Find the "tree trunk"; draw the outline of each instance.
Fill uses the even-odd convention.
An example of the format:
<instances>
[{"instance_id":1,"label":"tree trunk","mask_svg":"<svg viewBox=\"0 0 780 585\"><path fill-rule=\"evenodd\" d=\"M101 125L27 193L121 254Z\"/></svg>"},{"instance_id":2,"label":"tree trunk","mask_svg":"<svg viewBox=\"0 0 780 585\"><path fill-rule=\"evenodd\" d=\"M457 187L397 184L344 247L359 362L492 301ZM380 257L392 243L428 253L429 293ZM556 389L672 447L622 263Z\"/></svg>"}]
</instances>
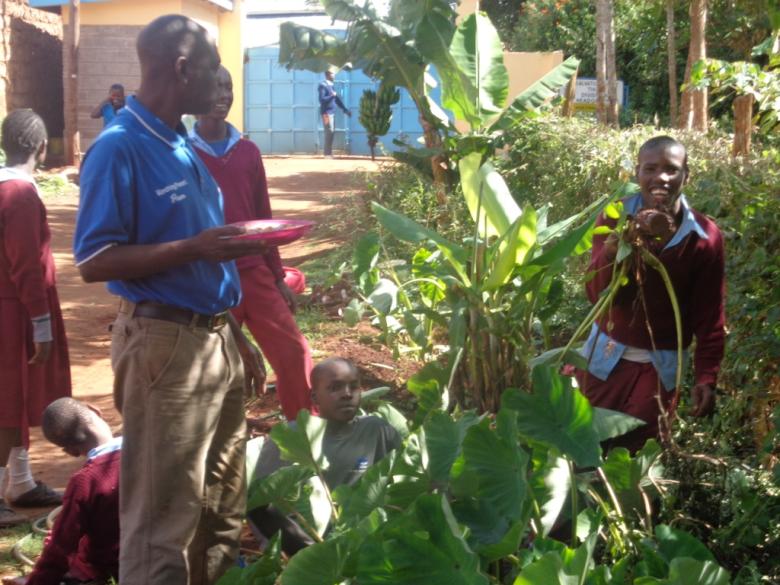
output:
<instances>
[{"instance_id":1,"label":"tree trunk","mask_svg":"<svg viewBox=\"0 0 780 585\"><path fill-rule=\"evenodd\" d=\"M748 155L750 151L753 125L753 111L754 97L751 93L737 97L734 101L734 134L732 154L735 157Z\"/></svg>"},{"instance_id":2,"label":"tree trunk","mask_svg":"<svg viewBox=\"0 0 780 585\"><path fill-rule=\"evenodd\" d=\"M606 29L605 34L605 53L607 80L607 100L606 116L607 122L610 126L617 127L619 120L619 108L617 92L618 82L616 67L615 42L613 8L613 0L606 1L607 14L605 20Z\"/></svg>"},{"instance_id":3,"label":"tree trunk","mask_svg":"<svg viewBox=\"0 0 780 585\"><path fill-rule=\"evenodd\" d=\"M77 165L80 160L80 137L78 127L78 66L80 35L80 0L69 0L69 22L65 47L67 52L67 58L65 63L64 114L64 149L66 165Z\"/></svg>"},{"instance_id":4,"label":"tree trunk","mask_svg":"<svg viewBox=\"0 0 780 585\"><path fill-rule=\"evenodd\" d=\"M676 38L674 18L674 8L675 0L666 0L667 49L668 65L668 77L670 108L669 112L670 126L678 117L678 94L676 68Z\"/></svg>"},{"instance_id":5,"label":"tree trunk","mask_svg":"<svg viewBox=\"0 0 780 585\"><path fill-rule=\"evenodd\" d=\"M606 19L608 15L607 5L609 0L596 0L596 82L597 88L596 111L598 121L603 124L607 124L607 75L606 52Z\"/></svg>"},{"instance_id":6,"label":"tree trunk","mask_svg":"<svg viewBox=\"0 0 780 585\"><path fill-rule=\"evenodd\" d=\"M685 83L689 84L693 65L698 61L706 58L706 34L707 0L691 0L690 8L691 34L685 77ZM708 102L706 89L702 90L696 90L686 89L683 93L679 124L681 128L706 131L708 126L707 111Z\"/></svg>"}]
</instances>

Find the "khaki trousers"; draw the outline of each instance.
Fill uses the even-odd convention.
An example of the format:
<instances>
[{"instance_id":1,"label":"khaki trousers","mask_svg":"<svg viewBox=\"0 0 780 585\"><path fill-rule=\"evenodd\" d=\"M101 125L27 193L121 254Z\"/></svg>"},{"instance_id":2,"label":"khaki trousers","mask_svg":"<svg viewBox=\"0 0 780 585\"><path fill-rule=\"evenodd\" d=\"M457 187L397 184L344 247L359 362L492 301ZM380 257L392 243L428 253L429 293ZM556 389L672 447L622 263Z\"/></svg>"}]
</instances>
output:
<instances>
[{"instance_id":1,"label":"khaki trousers","mask_svg":"<svg viewBox=\"0 0 780 585\"><path fill-rule=\"evenodd\" d=\"M120 484L120 584L125 585L207 585L214 584L236 559L245 503L245 425L243 405L243 368L232 333L227 325L214 332L160 320L131 317L134 304L123 301L112 331L112 364L115 374L114 397L123 417L124 435Z\"/></svg>"}]
</instances>

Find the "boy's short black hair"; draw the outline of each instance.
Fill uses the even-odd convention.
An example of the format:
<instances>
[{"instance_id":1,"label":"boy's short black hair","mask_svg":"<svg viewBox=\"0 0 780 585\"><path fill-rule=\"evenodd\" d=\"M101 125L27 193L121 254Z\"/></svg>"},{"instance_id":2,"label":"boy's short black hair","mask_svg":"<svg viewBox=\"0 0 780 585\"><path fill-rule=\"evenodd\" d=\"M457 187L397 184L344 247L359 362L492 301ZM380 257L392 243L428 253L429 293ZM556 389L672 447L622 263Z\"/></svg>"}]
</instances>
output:
<instances>
[{"instance_id":1,"label":"boy's short black hair","mask_svg":"<svg viewBox=\"0 0 780 585\"><path fill-rule=\"evenodd\" d=\"M88 439L88 427L91 410L83 403L68 396L54 401L44 410L42 421L42 431L47 440L61 447L81 445Z\"/></svg>"},{"instance_id":2,"label":"boy's short black hair","mask_svg":"<svg viewBox=\"0 0 780 585\"><path fill-rule=\"evenodd\" d=\"M2 135L1 144L8 160L26 160L32 155L36 153L47 139L47 132L43 120L31 109L17 109L8 114L2 123Z\"/></svg>"},{"instance_id":3,"label":"boy's short black hair","mask_svg":"<svg viewBox=\"0 0 780 585\"><path fill-rule=\"evenodd\" d=\"M359 371L355 364L350 360L346 358L335 356L337 357L330 357L315 365L310 374L310 379L312 390L316 387L316 384L322 374L322 372L331 366L338 363L346 365L355 375L359 377Z\"/></svg>"},{"instance_id":4,"label":"boy's short black hair","mask_svg":"<svg viewBox=\"0 0 780 585\"><path fill-rule=\"evenodd\" d=\"M681 147L686 154L686 162L687 160L687 149L683 144L673 137L666 135L658 135L644 142L639 149L638 156L641 156L645 152L661 148Z\"/></svg>"},{"instance_id":5,"label":"boy's short black hair","mask_svg":"<svg viewBox=\"0 0 780 585\"><path fill-rule=\"evenodd\" d=\"M123 93L125 89L123 85L119 83L115 83L111 85L110 90L110 91L117 90L121 90Z\"/></svg>"}]
</instances>

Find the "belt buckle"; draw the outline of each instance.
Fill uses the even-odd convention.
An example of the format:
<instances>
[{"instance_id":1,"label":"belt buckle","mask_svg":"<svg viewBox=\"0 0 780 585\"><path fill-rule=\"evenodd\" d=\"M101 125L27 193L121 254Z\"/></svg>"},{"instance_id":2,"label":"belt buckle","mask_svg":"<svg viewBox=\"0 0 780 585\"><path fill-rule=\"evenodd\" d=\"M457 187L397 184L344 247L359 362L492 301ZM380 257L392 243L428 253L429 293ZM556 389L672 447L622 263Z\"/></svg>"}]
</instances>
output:
<instances>
[{"instance_id":1,"label":"belt buckle","mask_svg":"<svg viewBox=\"0 0 780 585\"><path fill-rule=\"evenodd\" d=\"M209 316L207 323L207 328L211 331L215 331L223 327L227 322L227 312L223 312L213 315Z\"/></svg>"}]
</instances>

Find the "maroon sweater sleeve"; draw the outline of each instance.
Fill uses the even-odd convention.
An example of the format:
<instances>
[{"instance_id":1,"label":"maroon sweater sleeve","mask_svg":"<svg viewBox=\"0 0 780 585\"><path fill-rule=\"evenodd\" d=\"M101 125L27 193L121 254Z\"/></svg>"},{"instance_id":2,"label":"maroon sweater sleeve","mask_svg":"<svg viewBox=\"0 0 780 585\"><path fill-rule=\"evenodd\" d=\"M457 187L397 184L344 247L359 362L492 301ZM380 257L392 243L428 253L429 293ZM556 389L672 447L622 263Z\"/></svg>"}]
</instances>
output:
<instances>
[{"instance_id":1,"label":"maroon sweater sleeve","mask_svg":"<svg viewBox=\"0 0 780 585\"><path fill-rule=\"evenodd\" d=\"M586 284L586 292L591 303L596 303L600 295L607 287L611 281L613 273L614 259L607 259L605 251L605 242L608 236L607 234L593 236L591 255L591 260L588 269L588 275L590 278ZM597 220L595 226L608 226L613 229L616 224L616 220L610 219L601 214Z\"/></svg>"},{"instance_id":2,"label":"maroon sweater sleeve","mask_svg":"<svg viewBox=\"0 0 780 585\"><path fill-rule=\"evenodd\" d=\"M692 320L693 332L696 338L696 347L694 357L695 384L715 384L721 361L724 353L725 337L725 277L724 244L721 232L713 223L697 213L697 220L701 225L705 225L708 236L707 247L710 252L707 259L703 261L696 267L698 287L696 294L696 300L692 307Z\"/></svg>"},{"instance_id":3,"label":"maroon sweater sleeve","mask_svg":"<svg viewBox=\"0 0 780 585\"><path fill-rule=\"evenodd\" d=\"M272 214L266 174L261 154L258 150L257 165L254 189L256 200L257 211L259 219L272 219ZM269 268L277 280L284 280L285 273L282 264L281 258L277 247L271 247L265 254L266 261Z\"/></svg>"},{"instance_id":4,"label":"maroon sweater sleeve","mask_svg":"<svg viewBox=\"0 0 780 585\"><path fill-rule=\"evenodd\" d=\"M4 251L9 268L9 276L17 291L18 297L31 318L50 313L47 296L47 290L44 267L41 260L42 235L42 204L33 186L24 181L9 181L4 185L5 195L2 208L3 240Z\"/></svg>"},{"instance_id":5,"label":"maroon sweater sleeve","mask_svg":"<svg viewBox=\"0 0 780 585\"><path fill-rule=\"evenodd\" d=\"M62 578L69 570L69 556L77 553L80 540L84 531L82 516L84 508L84 503L89 501L89 483L81 472L73 476L69 482L64 495L62 509L55 522L49 540L44 549L27 581L27 585L59 585Z\"/></svg>"}]
</instances>

